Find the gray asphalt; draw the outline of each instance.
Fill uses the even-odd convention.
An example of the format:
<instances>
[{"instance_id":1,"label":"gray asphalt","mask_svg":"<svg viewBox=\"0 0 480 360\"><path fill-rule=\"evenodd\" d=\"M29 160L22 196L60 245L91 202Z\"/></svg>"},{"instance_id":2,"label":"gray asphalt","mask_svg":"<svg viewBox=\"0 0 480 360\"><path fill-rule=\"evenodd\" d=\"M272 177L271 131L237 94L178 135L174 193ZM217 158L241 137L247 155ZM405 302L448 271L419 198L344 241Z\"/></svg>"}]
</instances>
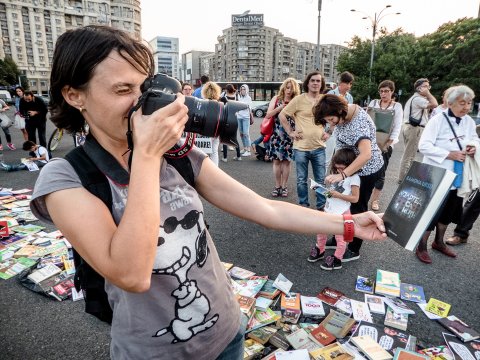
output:
<instances>
[{"instance_id":1,"label":"gray asphalt","mask_svg":"<svg viewBox=\"0 0 480 360\"><path fill-rule=\"evenodd\" d=\"M430 249L433 264L427 265L419 262L413 253L402 248L390 240L379 243L364 243L360 260L344 264L342 269L329 272L321 270L319 263L309 264L306 259L316 237L272 231L229 215L205 203L206 218L210 226L210 231L222 260L273 278L281 272L294 283L292 290L312 297L326 286L336 288L355 300L363 300L363 294L355 291L354 286L357 275L374 277L377 268L400 273L401 281L423 286L427 299L433 297L452 304L451 313L480 329L480 311L478 307L480 296L480 268L478 264L480 225L476 222L469 243L455 248L458 253L457 259L452 259ZM82 302L59 302L32 292L23 287L14 279L0 281L0 359L107 359L109 355L109 326L84 313ZM234 153L230 151L228 163L220 163L220 167L235 179L268 198L273 186L272 165L251 158L238 162L232 160ZM443 343L441 325L427 318L416 305L411 305L417 314L410 316L407 332L421 339L424 345L438 345ZM396 189L397 171L403 147L401 143L395 147L381 199L381 206L383 210ZM10 173L0 172L0 187L33 188L38 173L25 171ZM73 147L73 140L67 136L56 151L54 156L62 156ZM7 149L3 151L6 162L15 162L26 154L21 150L11 151ZM290 196L285 200L296 204L294 167L289 182ZM15 144L21 149L22 138L19 131L12 128ZM252 137L256 138L260 121L258 118L251 132ZM49 122L47 133L48 138L54 127ZM374 316L375 322L382 323L383 318ZM451 234L453 227L449 226L447 236ZM0 132L4 146L5 142L4 134Z\"/></svg>"}]
</instances>

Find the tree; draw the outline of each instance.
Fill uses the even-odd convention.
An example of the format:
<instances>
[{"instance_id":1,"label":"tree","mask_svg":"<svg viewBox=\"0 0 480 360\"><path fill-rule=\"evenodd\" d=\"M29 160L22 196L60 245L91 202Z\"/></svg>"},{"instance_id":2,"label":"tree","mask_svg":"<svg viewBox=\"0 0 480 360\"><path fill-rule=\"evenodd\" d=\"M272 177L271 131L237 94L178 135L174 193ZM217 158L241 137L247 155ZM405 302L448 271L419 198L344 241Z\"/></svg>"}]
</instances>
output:
<instances>
[{"instance_id":1,"label":"tree","mask_svg":"<svg viewBox=\"0 0 480 360\"><path fill-rule=\"evenodd\" d=\"M413 84L417 78L426 77L432 82L432 93L439 98L445 89L455 84L462 83L472 88L476 94L480 94L480 30L480 19L465 18L452 23L443 24L436 32L418 38L399 29L388 34L383 28L376 43L374 63L372 70L372 83L369 82L369 63L371 48L371 40L362 41L359 37L355 36L349 44L350 51L344 53L340 56L337 68L339 72L350 71L355 75L355 84L352 90L355 101L358 102L369 97L378 97L377 89L378 83L385 79L389 79L395 82L397 91L402 88L402 96L401 100L406 101L413 92Z\"/></svg>"},{"instance_id":2,"label":"tree","mask_svg":"<svg viewBox=\"0 0 480 360\"><path fill-rule=\"evenodd\" d=\"M3 60L0 59L0 85L8 88L9 89L14 86L18 84L18 79L23 79L22 84L25 88L28 83L26 77L22 77L17 65L10 56L8 56Z\"/></svg>"}]
</instances>

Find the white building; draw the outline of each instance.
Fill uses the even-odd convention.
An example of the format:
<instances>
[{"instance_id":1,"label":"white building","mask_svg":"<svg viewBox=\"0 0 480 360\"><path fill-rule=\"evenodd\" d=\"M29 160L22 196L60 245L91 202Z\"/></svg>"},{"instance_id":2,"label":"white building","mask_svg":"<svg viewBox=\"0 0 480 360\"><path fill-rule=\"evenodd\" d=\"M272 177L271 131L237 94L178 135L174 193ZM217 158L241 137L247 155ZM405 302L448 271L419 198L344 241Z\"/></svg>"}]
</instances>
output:
<instances>
[{"instance_id":1,"label":"white building","mask_svg":"<svg viewBox=\"0 0 480 360\"><path fill-rule=\"evenodd\" d=\"M153 50L155 65L155 73L161 73L166 74L172 77L179 79L181 78L179 56L179 38L168 37L158 36L148 42Z\"/></svg>"}]
</instances>

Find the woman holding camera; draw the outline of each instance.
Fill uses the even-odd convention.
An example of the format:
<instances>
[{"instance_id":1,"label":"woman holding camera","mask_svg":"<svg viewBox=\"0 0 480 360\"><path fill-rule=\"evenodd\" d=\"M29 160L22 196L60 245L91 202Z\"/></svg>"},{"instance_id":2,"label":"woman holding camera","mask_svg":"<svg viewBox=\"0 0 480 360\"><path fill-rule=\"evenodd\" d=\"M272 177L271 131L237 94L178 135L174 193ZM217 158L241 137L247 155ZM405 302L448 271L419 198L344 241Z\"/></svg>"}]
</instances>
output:
<instances>
[{"instance_id":1,"label":"woman holding camera","mask_svg":"<svg viewBox=\"0 0 480 360\"><path fill-rule=\"evenodd\" d=\"M154 63L151 50L122 31L100 26L89 26L68 31L59 37L54 54L51 78L52 121L59 127L74 131L88 123L90 132L83 148L90 159L108 179L113 205L111 209L84 187L70 164L65 159L54 159L45 166L39 175L32 200L32 209L42 220L54 222L77 251L105 280L105 289L113 309L111 357L125 359L243 359L244 321L230 287L230 282L203 219L202 197L217 207L243 219L277 230L315 234L321 232L356 235L364 239L381 240L387 238L382 220L371 212L353 216L353 224L339 215L326 214L287 203L271 201L261 197L220 170L200 151L194 149L187 154L195 179L195 187L190 186L173 166L164 161L164 155L179 141L188 117L183 95L178 94L176 100L145 117L138 108L129 120L130 109L137 104L141 86L145 79L153 75ZM132 123L134 151L130 153L126 136L128 121Z\"/></svg>"}]
</instances>

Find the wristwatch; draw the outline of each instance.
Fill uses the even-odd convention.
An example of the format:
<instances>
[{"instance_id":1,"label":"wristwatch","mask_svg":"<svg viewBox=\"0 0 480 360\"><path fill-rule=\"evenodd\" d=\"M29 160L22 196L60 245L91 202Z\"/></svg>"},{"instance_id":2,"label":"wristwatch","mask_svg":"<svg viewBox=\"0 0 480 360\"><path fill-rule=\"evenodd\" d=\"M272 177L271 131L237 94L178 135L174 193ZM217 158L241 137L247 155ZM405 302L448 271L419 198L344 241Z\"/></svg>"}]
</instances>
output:
<instances>
[{"instance_id":1,"label":"wristwatch","mask_svg":"<svg viewBox=\"0 0 480 360\"><path fill-rule=\"evenodd\" d=\"M351 214L343 214L344 224L344 232L343 236L345 242L352 242L354 237L354 223L353 218Z\"/></svg>"}]
</instances>

